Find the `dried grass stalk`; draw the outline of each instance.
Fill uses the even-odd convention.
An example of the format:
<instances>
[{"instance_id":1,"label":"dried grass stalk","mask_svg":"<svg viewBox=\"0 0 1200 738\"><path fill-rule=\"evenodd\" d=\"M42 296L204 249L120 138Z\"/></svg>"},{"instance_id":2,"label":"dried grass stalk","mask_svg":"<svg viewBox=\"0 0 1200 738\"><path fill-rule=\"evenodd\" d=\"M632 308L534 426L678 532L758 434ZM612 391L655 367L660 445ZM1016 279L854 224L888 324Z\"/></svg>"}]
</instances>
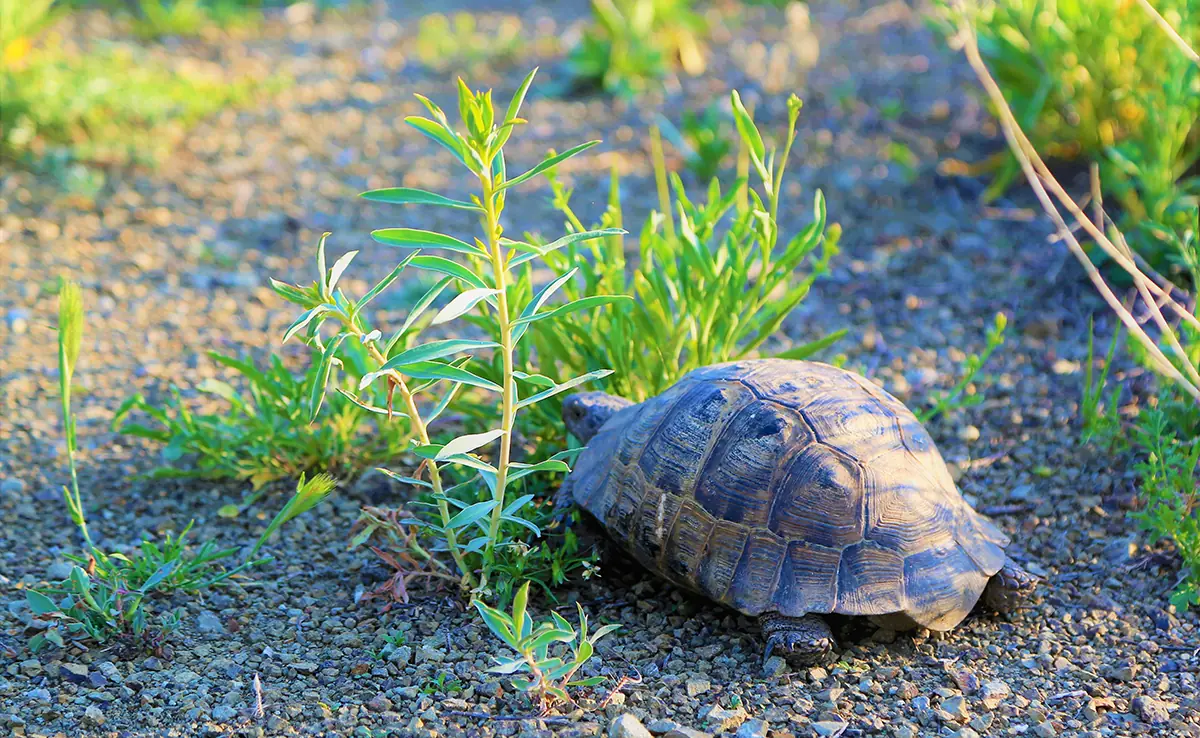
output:
<instances>
[{"instance_id":1,"label":"dried grass stalk","mask_svg":"<svg viewBox=\"0 0 1200 738\"><path fill-rule=\"evenodd\" d=\"M1104 225L1112 222L1103 212L1101 200L1093 196L1093 203L1099 215L1094 223L1057 181L1021 128L998 85L983 62L965 0L956 0L958 36L968 60L993 104L1006 139L1043 208L1056 227L1059 237L1065 242L1105 301L1133 336L1145 349L1154 369L1174 382L1200 404L1200 373L1187 356L1175 329L1164 316L1164 310L1200 330L1200 321L1188 309L1173 298L1170 283L1145 265L1136 255L1116 228L1111 229L1112 239L1105 232ZM1178 366L1172 362L1129 309L1116 296L1086 252L1054 202L1054 197L1068 211L1079 229L1084 230L1111 259L1131 276L1137 293L1154 323L1178 361ZM1195 52L1171 29L1172 36L1195 59ZM1152 8L1148 8L1163 25L1170 26Z\"/></svg>"}]
</instances>

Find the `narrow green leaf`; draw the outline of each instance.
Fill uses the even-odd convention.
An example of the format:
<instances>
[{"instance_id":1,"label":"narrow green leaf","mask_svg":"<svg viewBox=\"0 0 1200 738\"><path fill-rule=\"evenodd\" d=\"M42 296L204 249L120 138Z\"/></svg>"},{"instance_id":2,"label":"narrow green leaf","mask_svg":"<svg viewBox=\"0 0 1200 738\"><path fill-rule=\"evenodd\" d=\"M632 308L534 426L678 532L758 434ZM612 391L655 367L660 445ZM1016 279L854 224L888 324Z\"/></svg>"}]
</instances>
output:
<instances>
[{"instance_id":1,"label":"narrow green leaf","mask_svg":"<svg viewBox=\"0 0 1200 738\"><path fill-rule=\"evenodd\" d=\"M430 489L433 488L432 484L426 481L398 474L382 467L377 467L376 470L397 481L403 483Z\"/></svg>"},{"instance_id":2,"label":"narrow green leaf","mask_svg":"<svg viewBox=\"0 0 1200 738\"><path fill-rule=\"evenodd\" d=\"M506 112L504 122L508 123L517 120L522 106L528 91L538 71L536 66L523 80L511 100Z\"/></svg>"},{"instance_id":3,"label":"narrow green leaf","mask_svg":"<svg viewBox=\"0 0 1200 738\"><path fill-rule=\"evenodd\" d=\"M438 325L454 319L473 309L479 302L495 295L499 294L499 290L488 288L475 288L465 291L456 296L452 301L439 311L430 325Z\"/></svg>"},{"instance_id":4,"label":"narrow green leaf","mask_svg":"<svg viewBox=\"0 0 1200 738\"><path fill-rule=\"evenodd\" d=\"M632 302L633 298L627 295L596 295L578 299L560 306L552 310L527 317L523 316L513 321L513 325L519 325L557 317L570 313L619 302Z\"/></svg>"},{"instance_id":5,"label":"narrow green leaf","mask_svg":"<svg viewBox=\"0 0 1200 738\"><path fill-rule=\"evenodd\" d=\"M358 196L369 201L392 204L410 204L433 205L479 212L483 212L481 208L471 203L456 200L434 193L418 189L398 187L373 190L362 193Z\"/></svg>"},{"instance_id":6,"label":"narrow green leaf","mask_svg":"<svg viewBox=\"0 0 1200 738\"><path fill-rule=\"evenodd\" d=\"M395 268L360 299L355 306L355 310L360 310L377 296L395 281L407 266L419 253L415 251L405 256Z\"/></svg>"},{"instance_id":7,"label":"narrow green leaf","mask_svg":"<svg viewBox=\"0 0 1200 738\"><path fill-rule=\"evenodd\" d=\"M531 300L526 306L518 319L514 323L515 327L513 331L512 339L514 343L519 341L527 329L527 323L531 321L541 307L550 297L576 274L579 268L574 268L544 286Z\"/></svg>"},{"instance_id":8,"label":"narrow green leaf","mask_svg":"<svg viewBox=\"0 0 1200 738\"><path fill-rule=\"evenodd\" d=\"M515 242L511 244L523 251L527 250L516 245L520 243L532 250L510 260L509 264L510 268L525 263L538 256L546 254L578 242L613 236L627 235L627 231L620 228L605 228L597 230L579 232L566 235L542 247L538 247L520 242Z\"/></svg>"},{"instance_id":9,"label":"narrow green leaf","mask_svg":"<svg viewBox=\"0 0 1200 738\"><path fill-rule=\"evenodd\" d=\"M384 352L385 356L390 354L395 346L408 332L424 312L448 285L453 278L446 277L430 287L410 311L401 327L387 343Z\"/></svg>"},{"instance_id":10,"label":"narrow green leaf","mask_svg":"<svg viewBox=\"0 0 1200 738\"><path fill-rule=\"evenodd\" d=\"M519 401L516 405L518 409L526 407L590 381L603 378L612 374L612 370L605 369L590 372L572 379Z\"/></svg>"},{"instance_id":11,"label":"narrow green leaf","mask_svg":"<svg viewBox=\"0 0 1200 738\"><path fill-rule=\"evenodd\" d=\"M453 237L435 232L408 228L390 228L376 230L371 233L373 239L382 244L403 248L440 248L475 256L486 256L479 249Z\"/></svg>"},{"instance_id":12,"label":"narrow green leaf","mask_svg":"<svg viewBox=\"0 0 1200 738\"><path fill-rule=\"evenodd\" d=\"M406 350L390 358L378 371L384 371L419 362L425 362L468 351L500 347L496 342L464 339L446 339L423 344Z\"/></svg>"},{"instance_id":13,"label":"narrow green leaf","mask_svg":"<svg viewBox=\"0 0 1200 738\"><path fill-rule=\"evenodd\" d=\"M537 472L570 472L570 467L565 462L557 460L546 460L535 464L519 468L514 462L512 465L515 470L510 473L507 479L511 482Z\"/></svg>"},{"instance_id":14,"label":"narrow green leaf","mask_svg":"<svg viewBox=\"0 0 1200 738\"><path fill-rule=\"evenodd\" d=\"M337 284L345 270L359 252L357 250L344 253L335 263L331 270L328 280L328 289L331 293L335 289Z\"/></svg>"},{"instance_id":15,"label":"narrow green leaf","mask_svg":"<svg viewBox=\"0 0 1200 738\"><path fill-rule=\"evenodd\" d=\"M308 421L311 425L318 416L324 400L326 388L334 370L336 350L349 334L343 333L334 337L327 343L319 361L318 368L314 375L309 395L310 411Z\"/></svg>"},{"instance_id":16,"label":"narrow green leaf","mask_svg":"<svg viewBox=\"0 0 1200 738\"><path fill-rule=\"evenodd\" d=\"M446 529L453 530L464 528L487 515L495 508L498 502L494 500L489 500L473 504L464 509L454 516L445 526Z\"/></svg>"},{"instance_id":17,"label":"narrow green leaf","mask_svg":"<svg viewBox=\"0 0 1200 738\"><path fill-rule=\"evenodd\" d=\"M468 453L491 442L504 435L505 431L499 429L476 434L469 434L458 437L444 445L434 458L439 461L443 460L448 457Z\"/></svg>"},{"instance_id":18,"label":"narrow green leaf","mask_svg":"<svg viewBox=\"0 0 1200 738\"><path fill-rule=\"evenodd\" d=\"M326 242L331 233L326 231L320 238L317 251L318 280L318 285L320 289L320 294L327 299L329 295L328 282L327 283L328 273L326 263Z\"/></svg>"},{"instance_id":19,"label":"narrow green leaf","mask_svg":"<svg viewBox=\"0 0 1200 738\"><path fill-rule=\"evenodd\" d=\"M368 412L379 415L386 416L393 418L409 418L408 414L394 409L390 411L386 408L368 404L355 395L339 387L335 390L341 395L358 407Z\"/></svg>"},{"instance_id":20,"label":"narrow green leaf","mask_svg":"<svg viewBox=\"0 0 1200 738\"><path fill-rule=\"evenodd\" d=\"M168 578L175 568L179 560L177 559L168 562L158 568L155 572L143 585L139 590L144 593L152 590Z\"/></svg>"},{"instance_id":21,"label":"narrow green leaf","mask_svg":"<svg viewBox=\"0 0 1200 738\"><path fill-rule=\"evenodd\" d=\"M775 358L803 360L832 345L842 338L847 334L848 329L841 329L821 338L801 345L776 354Z\"/></svg>"},{"instance_id":22,"label":"narrow green leaf","mask_svg":"<svg viewBox=\"0 0 1200 738\"><path fill-rule=\"evenodd\" d=\"M525 181L590 148L600 143L598 139L574 147L560 154L549 157L526 172L503 183L496 191L500 191Z\"/></svg>"},{"instance_id":23,"label":"narrow green leaf","mask_svg":"<svg viewBox=\"0 0 1200 738\"><path fill-rule=\"evenodd\" d=\"M304 329L317 318L329 312L331 308L323 303L300 314L300 318L296 318L292 324L288 326L288 330L283 332L283 341L280 343L287 343L289 338L297 334Z\"/></svg>"},{"instance_id":24,"label":"narrow green leaf","mask_svg":"<svg viewBox=\"0 0 1200 738\"><path fill-rule=\"evenodd\" d=\"M752 117L746 109L743 104L738 91L734 90L731 94L731 100L736 126L741 137L750 147L752 152L761 163L765 156L765 148L761 137L755 125Z\"/></svg>"},{"instance_id":25,"label":"narrow green leaf","mask_svg":"<svg viewBox=\"0 0 1200 738\"><path fill-rule=\"evenodd\" d=\"M466 163L463 155L461 145L456 135L437 123L428 119L417 116L410 116L405 118L406 123L451 152L465 167Z\"/></svg>"},{"instance_id":26,"label":"narrow green leaf","mask_svg":"<svg viewBox=\"0 0 1200 738\"><path fill-rule=\"evenodd\" d=\"M480 377L462 368L436 362L417 362L396 368L403 374L416 379L428 379L447 380L481 388L496 392L502 392L502 387L486 379Z\"/></svg>"},{"instance_id":27,"label":"narrow green leaf","mask_svg":"<svg viewBox=\"0 0 1200 738\"><path fill-rule=\"evenodd\" d=\"M466 267L458 263L442 257L422 254L412 259L412 265L419 268L459 279L474 288L488 288L488 284Z\"/></svg>"}]
</instances>

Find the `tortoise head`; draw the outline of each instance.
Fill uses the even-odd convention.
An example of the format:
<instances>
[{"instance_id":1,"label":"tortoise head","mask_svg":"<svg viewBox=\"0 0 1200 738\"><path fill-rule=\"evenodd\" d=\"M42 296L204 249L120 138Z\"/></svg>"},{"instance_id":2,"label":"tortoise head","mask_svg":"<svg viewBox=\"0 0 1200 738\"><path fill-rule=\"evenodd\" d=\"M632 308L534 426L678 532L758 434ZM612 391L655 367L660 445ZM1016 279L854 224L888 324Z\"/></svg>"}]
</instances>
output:
<instances>
[{"instance_id":1,"label":"tortoise head","mask_svg":"<svg viewBox=\"0 0 1200 738\"><path fill-rule=\"evenodd\" d=\"M618 411L634 404L630 400L602 392L586 392L569 395L563 402L563 418L568 431L585 444L589 443L607 421Z\"/></svg>"}]
</instances>

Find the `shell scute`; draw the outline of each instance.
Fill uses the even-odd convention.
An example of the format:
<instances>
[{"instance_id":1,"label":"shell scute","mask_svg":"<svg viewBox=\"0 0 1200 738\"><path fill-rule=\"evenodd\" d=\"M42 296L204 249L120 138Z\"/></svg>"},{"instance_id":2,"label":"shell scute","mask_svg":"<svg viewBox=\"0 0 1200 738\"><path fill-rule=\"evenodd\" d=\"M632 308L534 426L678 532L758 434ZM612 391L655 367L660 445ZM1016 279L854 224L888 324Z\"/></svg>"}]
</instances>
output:
<instances>
[{"instance_id":1,"label":"shell scute","mask_svg":"<svg viewBox=\"0 0 1200 738\"><path fill-rule=\"evenodd\" d=\"M752 529L728 591L727 599L733 606L749 615L756 615L771 609L775 609L774 600L781 567L787 551L787 543L767 530Z\"/></svg>"},{"instance_id":2,"label":"shell scute","mask_svg":"<svg viewBox=\"0 0 1200 738\"><path fill-rule=\"evenodd\" d=\"M804 540L798 540L788 543L786 556L783 561L775 601L780 612L786 615L797 616L812 612L828 613L833 611L838 600L838 573L842 552L840 548L831 548L814 544Z\"/></svg>"},{"instance_id":3,"label":"shell scute","mask_svg":"<svg viewBox=\"0 0 1200 738\"><path fill-rule=\"evenodd\" d=\"M713 427L722 427L725 419L750 399L750 394L728 384L696 383L678 398L646 442L638 464L646 484L669 493L691 496L713 435Z\"/></svg>"},{"instance_id":4,"label":"shell scute","mask_svg":"<svg viewBox=\"0 0 1200 738\"><path fill-rule=\"evenodd\" d=\"M839 548L861 540L863 527L863 494L862 471L853 459L831 448L817 443L805 447L790 457L775 485L769 521L769 529L786 540L803 540L820 546Z\"/></svg>"},{"instance_id":5,"label":"shell scute","mask_svg":"<svg viewBox=\"0 0 1200 738\"><path fill-rule=\"evenodd\" d=\"M778 470L778 459L790 448L806 441L801 437L808 432L792 418L787 417L789 411L761 400L754 400L739 410L717 436L704 469L696 482L695 499L716 518L753 527L764 527L768 524L773 493L772 481Z\"/></svg>"}]
</instances>

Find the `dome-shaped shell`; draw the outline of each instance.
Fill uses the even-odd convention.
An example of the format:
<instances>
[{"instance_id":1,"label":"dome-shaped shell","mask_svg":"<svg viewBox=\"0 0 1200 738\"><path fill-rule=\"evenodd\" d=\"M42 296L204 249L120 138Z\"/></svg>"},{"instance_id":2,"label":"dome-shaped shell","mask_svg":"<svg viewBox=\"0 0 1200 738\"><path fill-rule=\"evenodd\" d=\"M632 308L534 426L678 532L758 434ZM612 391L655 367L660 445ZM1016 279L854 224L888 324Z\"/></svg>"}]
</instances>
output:
<instances>
[{"instance_id":1,"label":"dome-shaped shell","mask_svg":"<svg viewBox=\"0 0 1200 738\"><path fill-rule=\"evenodd\" d=\"M935 630L951 630L972 609L990 577L1004 565L1007 538L963 500L926 430L900 402L861 376L820 363L769 359L730 363L694 370L660 396L617 412L602 428L579 459L571 478L574 501L596 517L637 560L670 580L752 616L773 611L790 616L836 612L850 615L895 616Z\"/></svg>"}]
</instances>

